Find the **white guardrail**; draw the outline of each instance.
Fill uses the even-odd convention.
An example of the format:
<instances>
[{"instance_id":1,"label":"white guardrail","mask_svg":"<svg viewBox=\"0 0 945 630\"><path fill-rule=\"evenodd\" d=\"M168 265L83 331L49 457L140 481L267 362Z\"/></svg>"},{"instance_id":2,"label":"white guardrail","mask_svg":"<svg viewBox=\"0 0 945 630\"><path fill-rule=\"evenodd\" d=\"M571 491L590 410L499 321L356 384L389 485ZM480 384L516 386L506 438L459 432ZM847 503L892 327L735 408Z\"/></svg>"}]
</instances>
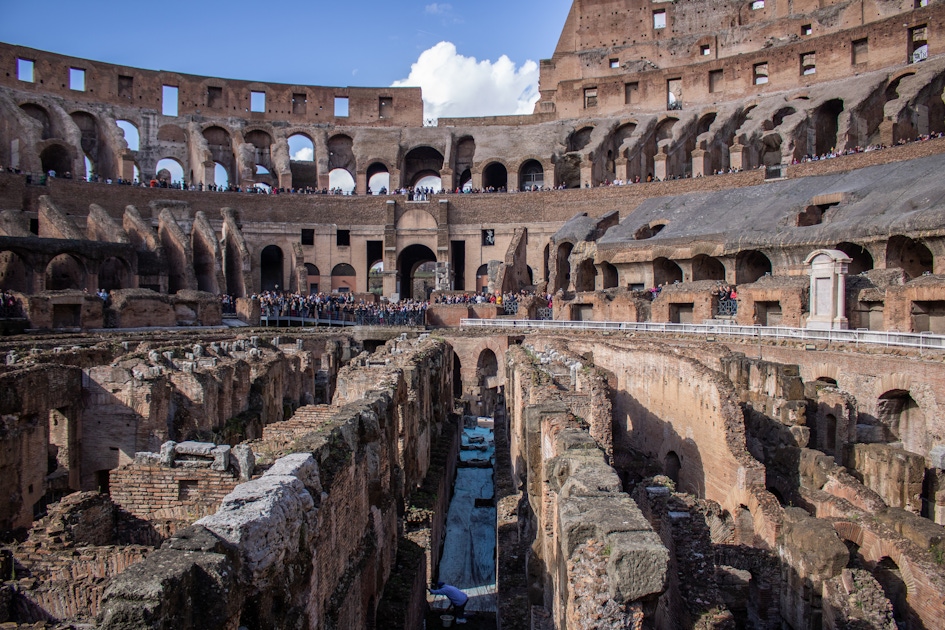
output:
<instances>
[{"instance_id":1,"label":"white guardrail","mask_svg":"<svg viewBox=\"0 0 945 630\"><path fill-rule=\"evenodd\" d=\"M507 330L570 330L593 331L623 331L680 334L736 336L763 339L781 339L812 342L835 342L945 350L945 336L929 333L907 333L880 331L872 331L867 329L845 330L820 330L788 327L744 326L725 324L684 324L641 322L615 322L548 320L468 319L462 319L460 325L464 328L495 328Z\"/></svg>"}]
</instances>

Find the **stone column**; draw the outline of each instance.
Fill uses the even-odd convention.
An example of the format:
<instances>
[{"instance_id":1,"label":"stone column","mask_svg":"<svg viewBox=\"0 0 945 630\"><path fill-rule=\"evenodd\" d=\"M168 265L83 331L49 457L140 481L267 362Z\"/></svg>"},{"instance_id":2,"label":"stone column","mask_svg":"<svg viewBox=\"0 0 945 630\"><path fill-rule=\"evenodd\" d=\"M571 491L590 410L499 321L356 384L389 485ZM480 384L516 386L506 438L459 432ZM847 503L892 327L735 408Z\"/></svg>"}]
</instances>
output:
<instances>
[{"instance_id":1,"label":"stone column","mask_svg":"<svg viewBox=\"0 0 945 630\"><path fill-rule=\"evenodd\" d=\"M365 171L357 170L355 178L355 190L357 195L367 195L367 184L368 180Z\"/></svg>"},{"instance_id":2,"label":"stone column","mask_svg":"<svg viewBox=\"0 0 945 630\"><path fill-rule=\"evenodd\" d=\"M703 149L696 149L691 152L692 172L692 177L704 177L711 168L709 157L709 152Z\"/></svg>"},{"instance_id":3,"label":"stone column","mask_svg":"<svg viewBox=\"0 0 945 630\"><path fill-rule=\"evenodd\" d=\"M615 177L629 183L631 179L629 171L629 159L623 157L615 159Z\"/></svg>"},{"instance_id":4,"label":"stone column","mask_svg":"<svg viewBox=\"0 0 945 630\"><path fill-rule=\"evenodd\" d=\"M743 152L745 147L737 142L730 147L730 168L741 170L744 168L744 159Z\"/></svg>"},{"instance_id":5,"label":"stone column","mask_svg":"<svg viewBox=\"0 0 945 630\"><path fill-rule=\"evenodd\" d=\"M654 157L654 178L662 181L666 179L667 175L667 165L668 155L664 153L662 147L659 152Z\"/></svg>"}]
</instances>

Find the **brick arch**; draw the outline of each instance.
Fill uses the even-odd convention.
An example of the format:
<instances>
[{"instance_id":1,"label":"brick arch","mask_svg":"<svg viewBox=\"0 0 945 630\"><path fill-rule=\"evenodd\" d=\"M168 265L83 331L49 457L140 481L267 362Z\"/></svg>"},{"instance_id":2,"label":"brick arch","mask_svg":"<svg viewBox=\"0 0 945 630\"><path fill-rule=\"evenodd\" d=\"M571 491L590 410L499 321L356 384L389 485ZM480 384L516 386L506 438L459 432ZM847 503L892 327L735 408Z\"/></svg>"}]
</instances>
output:
<instances>
[{"instance_id":1,"label":"brick arch","mask_svg":"<svg viewBox=\"0 0 945 630\"><path fill-rule=\"evenodd\" d=\"M890 391L899 390L910 392L915 384L915 380L902 373L894 372L882 376L876 383L874 387L874 398L878 399L882 395Z\"/></svg>"},{"instance_id":2,"label":"brick arch","mask_svg":"<svg viewBox=\"0 0 945 630\"><path fill-rule=\"evenodd\" d=\"M507 160L500 158L487 158L487 159L475 162L471 170L472 174L482 174L485 168L495 163L502 165L506 169L507 173L511 173L512 171Z\"/></svg>"},{"instance_id":3,"label":"brick arch","mask_svg":"<svg viewBox=\"0 0 945 630\"><path fill-rule=\"evenodd\" d=\"M824 377L830 378L839 384L840 380L840 368L835 364L821 362L809 366L804 370L808 373L804 377L804 381L814 381Z\"/></svg>"}]
</instances>

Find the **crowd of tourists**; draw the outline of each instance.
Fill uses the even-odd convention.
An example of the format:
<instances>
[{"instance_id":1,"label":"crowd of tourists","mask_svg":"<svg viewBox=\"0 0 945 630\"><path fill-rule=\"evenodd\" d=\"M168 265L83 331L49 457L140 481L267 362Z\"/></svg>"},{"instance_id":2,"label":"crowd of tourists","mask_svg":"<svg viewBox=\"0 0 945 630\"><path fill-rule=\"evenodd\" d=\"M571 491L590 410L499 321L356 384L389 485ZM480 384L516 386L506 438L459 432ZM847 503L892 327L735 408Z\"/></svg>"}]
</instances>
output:
<instances>
[{"instance_id":1,"label":"crowd of tourists","mask_svg":"<svg viewBox=\"0 0 945 630\"><path fill-rule=\"evenodd\" d=\"M11 292L7 290L3 290L0 294L0 318L16 318L23 317L22 305L19 299Z\"/></svg>"},{"instance_id":2,"label":"crowd of tourists","mask_svg":"<svg viewBox=\"0 0 945 630\"><path fill-rule=\"evenodd\" d=\"M377 303L355 298L351 293L326 293L322 292L306 295L295 292L279 291L267 291L250 297L260 303L261 315L268 318L295 317L353 323L360 325L399 325L422 326L426 321L426 311L429 305L426 301L407 299L394 303L384 301Z\"/></svg>"}]
</instances>

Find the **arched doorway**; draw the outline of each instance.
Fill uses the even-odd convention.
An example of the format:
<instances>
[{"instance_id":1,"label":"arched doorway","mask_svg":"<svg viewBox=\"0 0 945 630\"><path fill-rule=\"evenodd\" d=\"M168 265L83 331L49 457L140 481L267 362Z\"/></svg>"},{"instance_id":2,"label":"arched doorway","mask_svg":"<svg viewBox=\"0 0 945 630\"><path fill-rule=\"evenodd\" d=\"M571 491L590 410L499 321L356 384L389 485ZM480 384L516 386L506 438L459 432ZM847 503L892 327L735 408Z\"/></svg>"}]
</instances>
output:
<instances>
[{"instance_id":1,"label":"arched doorway","mask_svg":"<svg viewBox=\"0 0 945 630\"><path fill-rule=\"evenodd\" d=\"M489 281L488 270L488 264L483 264L476 270L476 289L477 293L482 293L484 289L488 286Z\"/></svg>"},{"instance_id":2,"label":"arched doorway","mask_svg":"<svg viewBox=\"0 0 945 630\"><path fill-rule=\"evenodd\" d=\"M438 177L443 167L444 157L438 150L428 146L422 146L413 149L405 155L402 181L415 186L426 186L426 184L420 184L420 180L424 177L432 175Z\"/></svg>"},{"instance_id":3,"label":"arched doorway","mask_svg":"<svg viewBox=\"0 0 945 630\"><path fill-rule=\"evenodd\" d=\"M668 477L678 486L680 477L681 465L681 460L675 451L669 451L664 458L664 474Z\"/></svg>"},{"instance_id":4,"label":"arched doorway","mask_svg":"<svg viewBox=\"0 0 945 630\"><path fill-rule=\"evenodd\" d=\"M889 434L890 441L900 441L904 449L911 452L925 455L928 451L928 436L925 417L924 413L908 390L889 390L881 395L877 403L877 417L886 428Z\"/></svg>"},{"instance_id":5,"label":"arched doorway","mask_svg":"<svg viewBox=\"0 0 945 630\"><path fill-rule=\"evenodd\" d=\"M297 133L292 135L287 139L290 157L290 168L292 176L292 187L296 189L318 188L317 167L314 158L314 143L307 134Z\"/></svg>"},{"instance_id":6,"label":"arched doorway","mask_svg":"<svg viewBox=\"0 0 945 630\"><path fill-rule=\"evenodd\" d=\"M305 263L308 290L310 295L319 293L320 277L320 271L316 265L309 263Z\"/></svg>"},{"instance_id":7,"label":"arched doorway","mask_svg":"<svg viewBox=\"0 0 945 630\"><path fill-rule=\"evenodd\" d=\"M738 253L736 257L736 284L743 284L752 283L764 276L772 272L772 266L770 260L762 252L755 250L747 250Z\"/></svg>"},{"instance_id":8,"label":"arched doorway","mask_svg":"<svg viewBox=\"0 0 945 630\"><path fill-rule=\"evenodd\" d=\"M84 265L72 255L63 253L57 256L51 260L46 269L46 290L81 290L86 288L86 271Z\"/></svg>"},{"instance_id":9,"label":"arched doorway","mask_svg":"<svg viewBox=\"0 0 945 630\"><path fill-rule=\"evenodd\" d=\"M507 188L507 180L508 176L506 167L500 163L496 162L492 162L483 170L483 189L487 191L499 191L504 192Z\"/></svg>"},{"instance_id":10,"label":"arched doorway","mask_svg":"<svg viewBox=\"0 0 945 630\"><path fill-rule=\"evenodd\" d=\"M72 167L72 159L69 151L61 145L54 144L47 147L41 152L40 157L42 168L44 173L50 173L51 171L56 175L61 177L68 173L71 173Z\"/></svg>"},{"instance_id":11,"label":"arched doorway","mask_svg":"<svg viewBox=\"0 0 945 630\"><path fill-rule=\"evenodd\" d=\"M664 257L660 257L653 261L654 283L658 286L666 284L673 284L678 282L682 282L683 277L682 270L677 263Z\"/></svg>"},{"instance_id":12,"label":"arched doorway","mask_svg":"<svg viewBox=\"0 0 945 630\"><path fill-rule=\"evenodd\" d=\"M715 258L705 255L699 255L692 259L692 281L712 280L725 281L725 270L723 264Z\"/></svg>"},{"instance_id":13,"label":"arched doorway","mask_svg":"<svg viewBox=\"0 0 945 630\"><path fill-rule=\"evenodd\" d=\"M331 291L338 292L344 293L356 291L356 271L352 265L345 263L341 263L332 268L331 279Z\"/></svg>"},{"instance_id":14,"label":"arched doorway","mask_svg":"<svg viewBox=\"0 0 945 630\"><path fill-rule=\"evenodd\" d=\"M887 243L886 268L901 268L912 278L920 277L925 273L932 273L934 260L931 252L927 246L920 242L908 237L897 235L891 237Z\"/></svg>"},{"instance_id":15,"label":"arched doorway","mask_svg":"<svg viewBox=\"0 0 945 630\"><path fill-rule=\"evenodd\" d=\"M284 290L286 287L283 281L283 264L284 256L281 248L275 245L269 245L263 249L260 255L260 276L261 282L260 286L262 291L267 291Z\"/></svg>"},{"instance_id":16,"label":"arched doorway","mask_svg":"<svg viewBox=\"0 0 945 630\"><path fill-rule=\"evenodd\" d=\"M618 272L615 266L607 262L602 262L600 265L602 276L602 288L605 289L616 288L618 285Z\"/></svg>"},{"instance_id":17,"label":"arched doorway","mask_svg":"<svg viewBox=\"0 0 945 630\"><path fill-rule=\"evenodd\" d=\"M544 184L544 176L542 164L536 160L532 159L525 162L521 167L519 173L519 184L521 190L537 190L543 188Z\"/></svg>"},{"instance_id":18,"label":"arched doorway","mask_svg":"<svg viewBox=\"0 0 945 630\"><path fill-rule=\"evenodd\" d=\"M10 251L0 252L0 289L30 293L32 292L32 273L22 258L14 252Z\"/></svg>"},{"instance_id":19,"label":"arched doorway","mask_svg":"<svg viewBox=\"0 0 945 630\"><path fill-rule=\"evenodd\" d=\"M403 249L398 257L397 269L400 286L400 295L402 299L425 299L426 295L415 295L414 291L416 275L420 267L425 263L436 263L436 256L430 248L419 244L413 244Z\"/></svg>"},{"instance_id":20,"label":"arched doorway","mask_svg":"<svg viewBox=\"0 0 945 630\"><path fill-rule=\"evenodd\" d=\"M909 627L909 606L907 600L908 594L907 585L903 579L899 566L890 558L885 555L875 566L873 570L873 576L881 586L887 598L893 606L893 617L899 627Z\"/></svg>"},{"instance_id":21,"label":"arched doorway","mask_svg":"<svg viewBox=\"0 0 945 630\"><path fill-rule=\"evenodd\" d=\"M103 261L100 267L98 277L98 284L100 289L111 292L119 289L131 287L131 274L127 264L122 260L116 257L109 257Z\"/></svg>"},{"instance_id":22,"label":"arched doorway","mask_svg":"<svg viewBox=\"0 0 945 630\"><path fill-rule=\"evenodd\" d=\"M390 191L390 175L387 166L378 162L374 162L368 168L366 174L368 188L371 194L377 195L388 194Z\"/></svg>"},{"instance_id":23,"label":"arched doorway","mask_svg":"<svg viewBox=\"0 0 945 630\"><path fill-rule=\"evenodd\" d=\"M590 292L595 290L597 270L592 259L585 259L579 263L576 271L574 284L576 292Z\"/></svg>"},{"instance_id":24,"label":"arched doorway","mask_svg":"<svg viewBox=\"0 0 945 630\"><path fill-rule=\"evenodd\" d=\"M837 244L836 249L846 254L852 261L848 266L848 275L855 275L874 269L874 261L872 256L866 248L858 244L847 242Z\"/></svg>"}]
</instances>

